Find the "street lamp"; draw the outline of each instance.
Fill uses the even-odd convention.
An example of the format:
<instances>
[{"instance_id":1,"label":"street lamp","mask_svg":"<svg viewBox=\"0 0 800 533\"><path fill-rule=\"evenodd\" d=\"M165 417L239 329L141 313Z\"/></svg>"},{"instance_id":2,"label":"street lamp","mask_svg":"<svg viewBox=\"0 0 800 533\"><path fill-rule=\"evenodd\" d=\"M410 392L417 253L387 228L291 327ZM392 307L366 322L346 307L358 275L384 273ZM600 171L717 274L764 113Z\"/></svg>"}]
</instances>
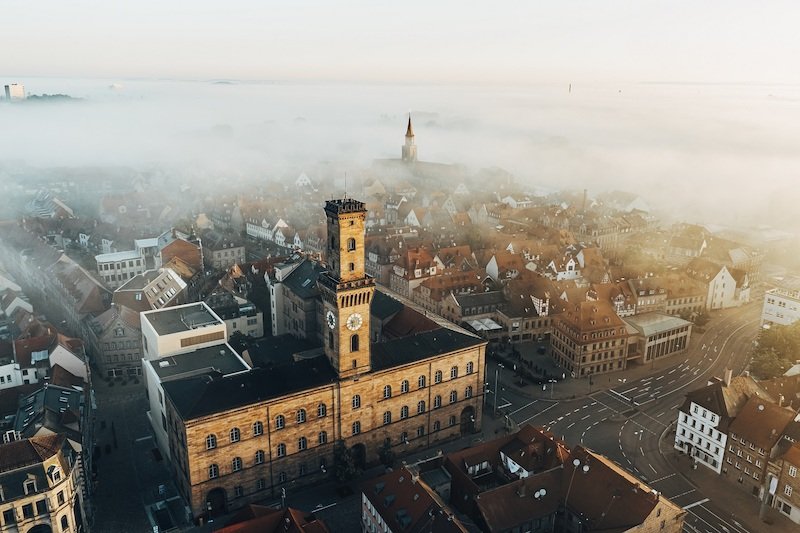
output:
<instances>
[{"instance_id":1,"label":"street lamp","mask_svg":"<svg viewBox=\"0 0 800 533\"><path fill-rule=\"evenodd\" d=\"M641 447L642 436L645 430L641 429L639 430L634 432L634 435L638 435L639 449L639 451L643 454ZM634 459L633 464L634 470L636 467L636 459L637 455L634 450Z\"/></svg>"},{"instance_id":2,"label":"street lamp","mask_svg":"<svg viewBox=\"0 0 800 533\"><path fill-rule=\"evenodd\" d=\"M502 363L498 363L498 367L496 370L495 379L494 402L494 416L497 412L498 400L498 394L499 370L505 367Z\"/></svg>"},{"instance_id":3,"label":"street lamp","mask_svg":"<svg viewBox=\"0 0 800 533\"><path fill-rule=\"evenodd\" d=\"M553 399L554 386L557 381L558 380L552 379L548 380L548 381L551 385L550 389L551 393L550 397Z\"/></svg>"},{"instance_id":4,"label":"street lamp","mask_svg":"<svg viewBox=\"0 0 800 533\"><path fill-rule=\"evenodd\" d=\"M582 462L579 458L574 458L572 462L573 470L568 487L565 498L564 503L565 512L569 514L568 505L568 500L570 495L571 489L575 474L580 468L581 471L585 476L591 468L587 462Z\"/></svg>"}]
</instances>

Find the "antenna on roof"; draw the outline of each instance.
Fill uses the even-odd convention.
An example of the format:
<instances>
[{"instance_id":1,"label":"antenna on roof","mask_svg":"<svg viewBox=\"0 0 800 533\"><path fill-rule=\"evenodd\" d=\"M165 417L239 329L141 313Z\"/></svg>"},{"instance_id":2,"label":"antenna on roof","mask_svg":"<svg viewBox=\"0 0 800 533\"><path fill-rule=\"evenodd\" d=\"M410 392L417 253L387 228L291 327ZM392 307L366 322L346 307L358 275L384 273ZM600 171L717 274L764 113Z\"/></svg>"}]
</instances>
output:
<instances>
[{"instance_id":1,"label":"antenna on roof","mask_svg":"<svg viewBox=\"0 0 800 533\"><path fill-rule=\"evenodd\" d=\"M344 197L346 200L347 196L347 173L345 170L344 175Z\"/></svg>"}]
</instances>

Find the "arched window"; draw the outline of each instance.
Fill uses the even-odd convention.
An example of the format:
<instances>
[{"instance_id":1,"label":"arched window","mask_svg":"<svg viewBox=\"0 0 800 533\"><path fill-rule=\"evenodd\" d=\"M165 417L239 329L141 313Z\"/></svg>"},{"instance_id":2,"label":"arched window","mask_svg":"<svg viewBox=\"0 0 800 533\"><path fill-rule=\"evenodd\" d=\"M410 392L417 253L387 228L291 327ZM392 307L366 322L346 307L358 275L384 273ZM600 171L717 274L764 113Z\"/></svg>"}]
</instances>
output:
<instances>
[{"instance_id":1,"label":"arched window","mask_svg":"<svg viewBox=\"0 0 800 533\"><path fill-rule=\"evenodd\" d=\"M305 409L299 409L296 414L296 420L298 424L300 423L304 423L306 420L306 413Z\"/></svg>"},{"instance_id":2,"label":"arched window","mask_svg":"<svg viewBox=\"0 0 800 533\"><path fill-rule=\"evenodd\" d=\"M417 413L420 414L424 413L426 409L426 405L424 400L422 400L418 402L417 409Z\"/></svg>"},{"instance_id":3,"label":"arched window","mask_svg":"<svg viewBox=\"0 0 800 533\"><path fill-rule=\"evenodd\" d=\"M442 398L440 395L436 395L434 398L433 405L434 409L440 408L442 403Z\"/></svg>"},{"instance_id":4,"label":"arched window","mask_svg":"<svg viewBox=\"0 0 800 533\"><path fill-rule=\"evenodd\" d=\"M465 398L471 398L473 393L473 389L472 386L467 386L465 390Z\"/></svg>"},{"instance_id":5,"label":"arched window","mask_svg":"<svg viewBox=\"0 0 800 533\"><path fill-rule=\"evenodd\" d=\"M352 334L350 340L350 346L351 352L357 352L359 349L359 335L357 334Z\"/></svg>"},{"instance_id":6,"label":"arched window","mask_svg":"<svg viewBox=\"0 0 800 533\"><path fill-rule=\"evenodd\" d=\"M276 429L283 429L285 426L285 417L282 415L277 415L275 419L275 425Z\"/></svg>"},{"instance_id":7,"label":"arched window","mask_svg":"<svg viewBox=\"0 0 800 533\"><path fill-rule=\"evenodd\" d=\"M208 469L209 479L214 479L218 477L219 475L219 468L217 464L211 464Z\"/></svg>"},{"instance_id":8,"label":"arched window","mask_svg":"<svg viewBox=\"0 0 800 533\"><path fill-rule=\"evenodd\" d=\"M236 442L240 441L240 430L237 428L232 428L230 431L230 441L232 442Z\"/></svg>"},{"instance_id":9,"label":"arched window","mask_svg":"<svg viewBox=\"0 0 800 533\"><path fill-rule=\"evenodd\" d=\"M209 434L206 438L206 446L207 450L210 450L216 448L217 444L217 440L215 435L213 434Z\"/></svg>"},{"instance_id":10,"label":"arched window","mask_svg":"<svg viewBox=\"0 0 800 533\"><path fill-rule=\"evenodd\" d=\"M67 516L62 516L60 521L61 525L62 532L67 531L69 528L69 521Z\"/></svg>"},{"instance_id":11,"label":"arched window","mask_svg":"<svg viewBox=\"0 0 800 533\"><path fill-rule=\"evenodd\" d=\"M437 383L437 384L442 382L442 371L438 370L435 373L434 382Z\"/></svg>"},{"instance_id":12,"label":"arched window","mask_svg":"<svg viewBox=\"0 0 800 533\"><path fill-rule=\"evenodd\" d=\"M409 384L408 380L403 380L401 383L401 393L405 393L409 392Z\"/></svg>"},{"instance_id":13,"label":"arched window","mask_svg":"<svg viewBox=\"0 0 800 533\"><path fill-rule=\"evenodd\" d=\"M450 392L450 403L455 403L457 400L457 391L454 390Z\"/></svg>"},{"instance_id":14,"label":"arched window","mask_svg":"<svg viewBox=\"0 0 800 533\"><path fill-rule=\"evenodd\" d=\"M450 372L450 378L453 379L457 378L458 376L458 367L456 366L452 366Z\"/></svg>"},{"instance_id":15,"label":"arched window","mask_svg":"<svg viewBox=\"0 0 800 533\"><path fill-rule=\"evenodd\" d=\"M471 361L466 364L466 373L469 374L473 373L474 369L474 365Z\"/></svg>"},{"instance_id":16,"label":"arched window","mask_svg":"<svg viewBox=\"0 0 800 533\"><path fill-rule=\"evenodd\" d=\"M391 422L391 411L385 411L383 415L383 424L386 425L390 424Z\"/></svg>"},{"instance_id":17,"label":"arched window","mask_svg":"<svg viewBox=\"0 0 800 533\"><path fill-rule=\"evenodd\" d=\"M436 420L433 424L433 431L438 431L442 428L441 427L440 421Z\"/></svg>"},{"instance_id":18,"label":"arched window","mask_svg":"<svg viewBox=\"0 0 800 533\"><path fill-rule=\"evenodd\" d=\"M254 436L259 436L263 434L263 423L260 421L256 421L253 425L253 432Z\"/></svg>"},{"instance_id":19,"label":"arched window","mask_svg":"<svg viewBox=\"0 0 800 533\"><path fill-rule=\"evenodd\" d=\"M242 469L242 459L239 457L235 457L232 461L232 468L233 472L236 472Z\"/></svg>"},{"instance_id":20,"label":"arched window","mask_svg":"<svg viewBox=\"0 0 800 533\"><path fill-rule=\"evenodd\" d=\"M277 457L284 457L286 454L286 445L283 443L279 443L277 446Z\"/></svg>"},{"instance_id":21,"label":"arched window","mask_svg":"<svg viewBox=\"0 0 800 533\"><path fill-rule=\"evenodd\" d=\"M307 449L307 438L305 437L300 437L298 440L298 449L299 451L303 451Z\"/></svg>"},{"instance_id":22,"label":"arched window","mask_svg":"<svg viewBox=\"0 0 800 533\"><path fill-rule=\"evenodd\" d=\"M390 385L385 385L383 389L383 398L386 399L391 398L392 394L391 387Z\"/></svg>"},{"instance_id":23,"label":"arched window","mask_svg":"<svg viewBox=\"0 0 800 533\"><path fill-rule=\"evenodd\" d=\"M403 419L408 418L409 414L409 410L408 406L402 406L401 409L400 414L400 418Z\"/></svg>"},{"instance_id":24,"label":"arched window","mask_svg":"<svg viewBox=\"0 0 800 533\"><path fill-rule=\"evenodd\" d=\"M265 452L262 450L257 450L255 454L255 464L260 464L264 463L265 459Z\"/></svg>"},{"instance_id":25,"label":"arched window","mask_svg":"<svg viewBox=\"0 0 800 533\"><path fill-rule=\"evenodd\" d=\"M322 445L327 443L327 434L325 431L321 431L318 435L318 444Z\"/></svg>"},{"instance_id":26,"label":"arched window","mask_svg":"<svg viewBox=\"0 0 800 533\"><path fill-rule=\"evenodd\" d=\"M426 384L426 376L424 375L420 375L418 379L418 388L425 388Z\"/></svg>"},{"instance_id":27,"label":"arched window","mask_svg":"<svg viewBox=\"0 0 800 533\"><path fill-rule=\"evenodd\" d=\"M455 426L456 422L456 416L452 415L451 415L448 422L450 427Z\"/></svg>"},{"instance_id":28,"label":"arched window","mask_svg":"<svg viewBox=\"0 0 800 533\"><path fill-rule=\"evenodd\" d=\"M355 270L355 266L354 263L350 262L348 266L349 271L351 271L351 272Z\"/></svg>"},{"instance_id":29,"label":"arched window","mask_svg":"<svg viewBox=\"0 0 800 533\"><path fill-rule=\"evenodd\" d=\"M352 409L356 409L360 408L361 404L361 400L360 395L354 395L352 398Z\"/></svg>"},{"instance_id":30,"label":"arched window","mask_svg":"<svg viewBox=\"0 0 800 533\"><path fill-rule=\"evenodd\" d=\"M278 479L279 483L285 483L287 480L287 476L286 472L281 471L278 476Z\"/></svg>"},{"instance_id":31,"label":"arched window","mask_svg":"<svg viewBox=\"0 0 800 533\"><path fill-rule=\"evenodd\" d=\"M327 413L327 409L325 404L321 402L318 406L318 417L323 418L321 417L325 417Z\"/></svg>"},{"instance_id":32,"label":"arched window","mask_svg":"<svg viewBox=\"0 0 800 533\"><path fill-rule=\"evenodd\" d=\"M420 437L424 436L425 432L425 430L424 426L418 426L416 432L416 436L419 437Z\"/></svg>"},{"instance_id":33,"label":"arched window","mask_svg":"<svg viewBox=\"0 0 800 533\"><path fill-rule=\"evenodd\" d=\"M355 238L349 238L347 241L347 250L350 251L354 251L356 248L356 242Z\"/></svg>"},{"instance_id":34,"label":"arched window","mask_svg":"<svg viewBox=\"0 0 800 533\"><path fill-rule=\"evenodd\" d=\"M352 425L352 435L356 435L360 434L361 430L361 426L360 421L354 421Z\"/></svg>"}]
</instances>

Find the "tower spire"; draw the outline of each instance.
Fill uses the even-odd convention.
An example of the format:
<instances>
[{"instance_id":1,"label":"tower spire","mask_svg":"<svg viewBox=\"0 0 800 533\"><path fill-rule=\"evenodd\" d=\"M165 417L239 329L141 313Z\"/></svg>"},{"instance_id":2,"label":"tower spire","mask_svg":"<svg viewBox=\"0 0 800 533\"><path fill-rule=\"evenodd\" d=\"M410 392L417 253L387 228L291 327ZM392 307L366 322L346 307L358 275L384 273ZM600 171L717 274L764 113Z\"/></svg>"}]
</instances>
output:
<instances>
[{"instance_id":1,"label":"tower spire","mask_svg":"<svg viewBox=\"0 0 800 533\"><path fill-rule=\"evenodd\" d=\"M405 135L407 138L410 137L414 137L413 127L412 126L411 114L409 111L409 116L408 120L407 131Z\"/></svg>"}]
</instances>

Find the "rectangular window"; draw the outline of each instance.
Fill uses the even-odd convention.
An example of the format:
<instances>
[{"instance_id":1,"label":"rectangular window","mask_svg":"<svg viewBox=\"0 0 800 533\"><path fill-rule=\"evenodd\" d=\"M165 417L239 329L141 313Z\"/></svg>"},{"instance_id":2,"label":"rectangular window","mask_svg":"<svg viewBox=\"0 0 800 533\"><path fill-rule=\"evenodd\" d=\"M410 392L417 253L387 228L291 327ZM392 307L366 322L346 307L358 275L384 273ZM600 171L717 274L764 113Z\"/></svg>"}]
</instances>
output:
<instances>
[{"instance_id":1,"label":"rectangular window","mask_svg":"<svg viewBox=\"0 0 800 533\"><path fill-rule=\"evenodd\" d=\"M43 515L48 513L48 511L47 500L40 500L36 502L36 509L37 515Z\"/></svg>"},{"instance_id":2,"label":"rectangular window","mask_svg":"<svg viewBox=\"0 0 800 533\"><path fill-rule=\"evenodd\" d=\"M13 508L3 511L3 525L7 525L16 523L16 517L15 510Z\"/></svg>"},{"instance_id":3,"label":"rectangular window","mask_svg":"<svg viewBox=\"0 0 800 533\"><path fill-rule=\"evenodd\" d=\"M27 519L28 518L33 518L34 514L33 509L33 505L31 504L27 504L22 506L23 513L23 517Z\"/></svg>"}]
</instances>

